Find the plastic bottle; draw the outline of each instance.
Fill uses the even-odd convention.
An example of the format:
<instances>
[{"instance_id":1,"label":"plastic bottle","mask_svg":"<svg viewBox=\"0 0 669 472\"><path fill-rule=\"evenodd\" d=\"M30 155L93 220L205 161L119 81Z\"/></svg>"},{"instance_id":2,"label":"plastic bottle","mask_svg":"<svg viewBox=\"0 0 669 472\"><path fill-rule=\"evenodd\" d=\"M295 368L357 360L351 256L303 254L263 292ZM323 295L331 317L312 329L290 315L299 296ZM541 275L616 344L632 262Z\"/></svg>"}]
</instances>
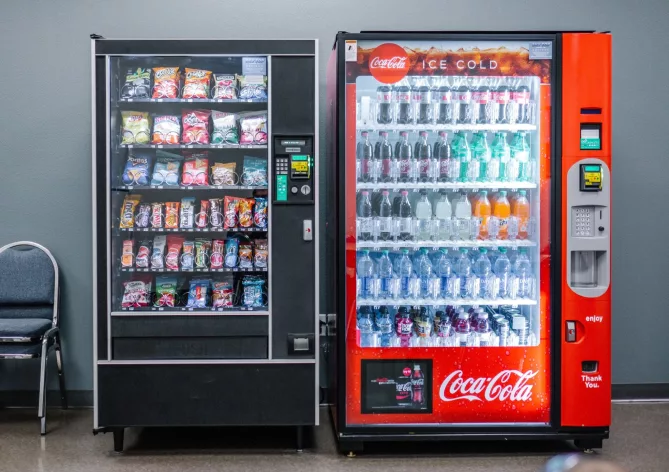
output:
<instances>
[{"instance_id":1,"label":"plastic bottle","mask_svg":"<svg viewBox=\"0 0 669 472\"><path fill-rule=\"evenodd\" d=\"M389 200L389 191L385 190L381 192L383 193L379 207L379 214L378 218L379 226L379 239L385 241L392 239L392 206Z\"/></svg>"},{"instance_id":2,"label":"plastic bottle","mask_svg":"<svg viewBox=\"0 0 669 472\"><path fill-rule=\"evenodd\" d=\"M495 298L495 282L495 277L492 271L491 264L487 256L487 249L482 247L479 251L479 255L473 267L475 275L479 278L480 284L480 297L487 299L491 299Z\"/></svg>"},{"instance_id":3,"label":"plastic bottle","mask_svg":"<svg viewBox=\"0 0 669 472\"><path fill-rule=\"evenodd\" d=\"M457 274L460 280L460 296L463 298L472 298L476 295L475 290L476 277L472 270L472 265L468 254L468 250L463 247L460 251L460 256L457 262L456 269Z\"/></svg>"},{"instance_id":4,"label":"plastic bottle","mask_svg":"<svg viewBox=\"0 0 669 472\"><path fill-rule=\"evenodd\" d=\"M529 78L523 78L512 94L512 99L516 105L516 119L517 123L531 124L532 118L530 99L531 94L529 84L530 86Z\"/></svg>"},{"instance_id":5,"label":"plastic bottle","mask_svg":"<svg viewBox=\"0 0 669 472\"><path fill-rule=\"evenodd\" d=\"M478 218L480 222L478 238L484 240L488 238L488 221L491 215L491 204L487 197L487 191L480 191L476 200L473 206L473 217Z\"/></svg>"},{"instance_id":6,"label":"plastic bottle","mask_svg":"<svg viewBox=\"0 0 669 472\"><path fill-rule=\"evenodd\" d=\"M368 182L372 180L372 172L374 165L373 160L374 150L372 145L369 140L368 132L364 130L361 134L362 140L358 147L358 156L360 172L358 181L363 182Z\"/></svg>"},{"instance_id":7,"label":"plastic bottle","mask_svg":"<svg viewBox=\"0 0 669 472\"><path fill-rule=\"evenodd\" d=\"M398 124L409 124L413 123L413 117L411 90L408 80L405 78L396 85L396 97L397 105L396 120Z\"/></svg>"},{"instance_id":8,"label":"plastic bottle","mask_svg":"<svg viewBox=\"0 0 669 472\"><path fill-rule=\"evenodd\" d=\"M454 273L452 265L448 256L448 249L442 248L440 251L440 255L436 263L436 274L439 279L439 297L450 299L457 297L455 281L457 277Z\"/></svg>"},{"instance_id":9,"label":"plastic bottle","mask_svg":"<svg viewBox=\"0 0 669 472\"><path fill-rule=\"evenodd\" d=\"M459 312L453 326L455 333L457 346L464 347L468 345L469 341L469 337L471 328L469 319L469 315L464 311Z\"/></svg>"},{"instance_id":10,"label":"plastic bottle","mask_svg":"<svg viewBox=\"0 0 669 472\"><path fill-rule=\"evenodd\" d=\"M394 335L393 330L393 322L386 306L382 306L380 310L380 314L377 320L376 324L378 329L378 343L379 347L391 347L393 343L393 339Z\"/></svg>"},{"instance_id":11,"label":"plastic bottle","mask_svg":"<svg viewBox=\"0 0 669 472\"><path fill-rule=\"evenodd\" d=\"M483 310L477 313L476 333L477 343L479 347L486 347L492 345L492 336L490 324L488 317L488 313Z\"/></svg>"},{"instance_id":12,"label":"plastic bottle","mask_svg":"<svg viewBox=\"0 0 669 472\"><path fill-rule=\"evenodd\" d=\"M510 204L507 198L507 191L500 191L497 196L497 197L492 205L492 215L498 219L498 239L508 239L508 219L511 213Z\"/></svg>"},{"instance_id":13,"label":"plastic bottle","mask_svg":"<svg viewBox=\"0 0 669 472\"><path fill-rule=\"evenodd\" d=\"M453 214L455 219L455 223L457 231L456 238L463 240L468 240L470 237L470 225L472 213L472 209L466 193L462 192L454 202L453 207Z\"/></svg>"},{"instance_id":14,"label":"plastic bottle","mask_svg":"<svg viewBox=\"0 0 669 472\"><path fill-rule=\"evenodd\" d=\"M411 338L413 334L413 321L410 317L410 315L406 307L400 307L399 312L399 320L397 321L397 325L396 330L399 347L410 347L411 343Z\"/></svg>"},{"instance_id":15,"label":"plastic bottle","mask_svg":"<svg viewBox=\"0 0 669 472\"><path fill-rule=\"evenodd\" d=\"M520 131L515 133L510 146L511 159L516 161L519 167L517 180L522 181L531 181L533 178L532 166L530 162L530 149L526 137L526 132Z\"/></svg>"},{"instance_id":16,"label":"plastic bottle","mask_svg":"<svg viewBox=\"0 0 669 472\"><path fill-rule=\"evenodd\" d=\"M471 90L467 83L467 79L463 77L460 82L459 86L455 91L454 103L456 120L460 124L469 123L471 120Z\"/></svg>"},{"instance_id":17,"label":"plastic bottle","mask_svg":"<svg viewBox=\"0 0 669 472\"><path fill-rule=\"evenodd\" d=\"M427 307L421 307L418 315L414 321L414 326L416 337L415 347L427 347L431 346L432 325L432 321L429 315Z\"/></svg>"},{"instance_id":18,"label":"plastic bottle","mask_svg":"<svg viewBox=\"0 0 669 472\"><path fill-rule=\"evenodd\" d=\"M418 160L418 173L419 181L424 182L433 181L433 171L432 148L427 142L427 137L428 133L422 130L419 134L419 140L416 145L416 151L415 155Z\"/></svg>"},{"instance_id":19,"label":"plastic bottle","mask_svg":"<svg viewBox=\"0 0 669 472\"><path fill-rule=\"evenodd\" d=\"M488 166L491 159L491 152L487 140L486 131L478 131L474 133L476 140L476 147L472 146L472 159L476 159L479 163L480 168L479 171L479 176L478 180L482 182L488 180Z\"/></svg>"},{"instance_id":20,"label":"plastic bottle","mask_svg":"<svg viewBox=\"0 0 669 472\"><path fill-rule=\"evenodd\" d=\"M492 92L492 96L493 104L495 108L494 117L495 122L501 124L509 123L508 114L508 107L510 99L510 91L505 78L500 78L497 87Z\"/></svg>"},{"instance_id":21,"label":"plastic bottle","mask_svg":"<svg viewBox=\"0 0 669 472\"><path fill-rule=\"evenodd\" d=\"M475 132L472 136L470 147L470 159L468 163L467 170L466 181L471 182L476 182L480 180L481 166L481 153L478 152L478 148L482 146L481 142L481 135ZM485 136L483 136L483 140L485 141Z\"/></svg>"},{"instance_id":22,"label":"plastic bottle","mask_svg":"<svg viewBox=\"0 0 669 472\"><path fill-rule=\"evenodd\" d=\"M528 257L526 248L520 248L515 267L515 275L517 287L517 292L516 296L519 298L532 298L533 294L534 280L531 264Z\"/></svg>"},{"instance_id":23,"label":"plastic bottle","mask_svg":"<svg viewBox=\"0 0 669 472\"><path fill-rule=\"evenodd\" d=\"M451 222L452 208L445 189L440 189L438 200L435 205L435 213L436 223L438 227L437 229L436 240L443 241L450 239L452 231Z\"/></svg>"},{"instance_id":24,"label":"plastic bottle","mask_svg":"<svg viewBox=\"0 0 669 472\"><path fill-rule=\"evenodd\" d=\"M398 275L400 279L400 298L406 299L412 296L411 291L411 280L413 273L413 265L408 255L409 251L408 249L402 249L402 255L399 260L398 267Z\"/></svg>"},{"instance_id":25,"label":"plastic bottle","mask_svg":"<svg viewBox=\"0 0 669 472\"><path fill-rule=\"evenodd\" d=\"M396 160L394 159L392 147L388 141L388 132L382 131L380 134L380 140L378 144L378 155L375 156L380 163L380 182L390 182L394 179L396 164Z\"/></svg>"},{"instance_id":26,"label":"plastic bottle","mask_svg":"<svg viewBox=\"0 0 669 472\"><path fill-rule=\"evenodd\" d=\"M359 240L365 241L373 238L372 206L370 200L368 191L361 191L361 197L358 203L358 209L357 213L359 226Z\"/></svg>"},{"instance_id":27,"label":"plastic bottle","mask_svg":"<svg viewBox=\"0 0 669 472\"><path fill-rule=\"evenodd\" d=\"M360 332L360 347L375 347L376 343L376 336L374 330L374 324L370 310L369 312L369 307L361 307L361 316L358 320L357 326Z\"/></svg>"},{"instance_id":28,"label":"plastic bottle","mask_svg":"<svg viewBox=\"0 0 669 472\"><path fill-rule=\"evenodd\" d=\"M427 240L431 239L432 233L431 228L432 206L428 198L427 191L426 189L421 189L419 201L417 202L415 214L416 218L416 240Z\"/></svg>"},{"instance_id":29,"label":"plastic bottle","mask_svg":"<svg viewBox=\"0 0 669 472\"><path fill-rule=\"evenodd\" d=\"M495 262L493 271L497 278L499 287L498 292L498 297L505 299L511 298L510 297L513 281L513 276L511 273L511 264L507 256L507 249L503 247L499 249L499 255Z\"/></svg>"},{"instance_id":30,"label":"plastic bottle","mask_svg":"<svg viewBox=\"0 0 669 472\"><path fill-rule=\"evenodd\" d=\"M408 141L408 134L405 130L400 133L400 141L398 142L396 155L398 159L399 173L398 181L402 182L409 182L413 180L414 174L414 161L412 148Z\"/></svg>"},{"instance_id":31,"label":"plastic bottle","mask_svg":"<svg viewBox=\"0 0 669 472\"><path fill-rule=\"evenodd\" d=\"M393 298L392 289L393 272L392 263L389 257L389 250L383 250L381 256L378 261L378 273L380 280L380 289L379 298L388 299Z\"/></svg>"},{"instance_id":32,"label":"plastic bottle","mask_svg":"<svg viewBox=\"0 0 669 472\"><path fill-rule=\"evenodd\" d=\"M360 298L365 299L374 297L373 289L374 269L374 265L369 255L369 250L364 250L357 263L357 274L361 284L360 293Z\"/></svg>"},{"instance_id":33,"label":"plastic bottle","mask_svg":"<svg viewBox=\"0 0 669 472\"><path fill-rule=\"evenodd\" d=\"M412 239L412 214L411 205L408 198L408 191L404 190L401 193L401 200L399 206L399 239L405 241Z\"/></svg>"},{"instance_id":34,"label":"plastic bottle","mask_svg":"<svg viewBox=\"0 0 669 472\"><path fill-rule=\"evenodd\" d=\"M447 133L444 131L439 131L439 140L435 142L433 155L437 162L436 161L435 168L436 166L435 174L439 182L449 182L449 173L451 162L450 163L451 155L451 149L449 144L447 141Z\"/></svg>"},{"instance_id":35,"label":"plastic bottle","mask_svg":"<svg viewBox=\"0 0 669 472\"><path fill-rule=\"evenodd\" d=\"M420 298L432 298L432 265L427 255L429 251L426 249L421 249L418 264L418 268L417 273L419 278L420 292Z\"/></svg>"},{"instance_id":36,"label":"plastic bottle","mask_svg":"<svg viewBox=\"0 0 669 472\"><path fill-rule=\"evenodd\" d=\"M527 150L523 148L522 142L525 139L519 140L519 133L515 133L512 139L512 143L509 147L509 160L506 166L506 181L512 182L516 182L520 180L520 172L521 160L528 158Z\"/></svg>"},{"instance_id":37,"label":"plastic bottle","mask_svg":"<svg viewBox=\"0 0 669 472\"><path fill-rule=\"evenodd\" d=\"M471 154L466 136L466 134L462 131L456 131L451 142L451 149L452 157L458 161L460 169L458 180L462 182L467 182L469 173L469 164L471 160Z\"/></svg>"},{"instance_id":38,"label":"plastic bottle","mask_svg":"<svg viewBox=\"0 0 669 472\"><path fill-rule=\"evenodd\" d=\"M506 133L502 132L496 132L493 140L491 150L491 160L488 166L488 180L493 181L507 181L507 167L510 156L510 152L507 140Z\"/></svg>"},{"instance_id":39,"label":"plastic bottle","mask_svg":"<svg viewBox=\"0 0 669 472\"><path fill-rule=\"evenodd\" d=\"M527 199L525 190L520 190L511 205L511 215L517 219L518 225L518 239L524 240L528 238L529 223L530 217L530 207L528 199Z\"/></svg>"},{"instance_id":40,"label":"plastic bottle","mask_svg":"<svg viewBox=\"0 0 669 472\"><path fill-rule=\"evenodd\" d=\"M437 103L438 101L437 123L442 124L451 123L453 115L452 92L450 88L446 77L442 77L441 83L438 89L438 96Z\"/></svg>"}]
</instances>

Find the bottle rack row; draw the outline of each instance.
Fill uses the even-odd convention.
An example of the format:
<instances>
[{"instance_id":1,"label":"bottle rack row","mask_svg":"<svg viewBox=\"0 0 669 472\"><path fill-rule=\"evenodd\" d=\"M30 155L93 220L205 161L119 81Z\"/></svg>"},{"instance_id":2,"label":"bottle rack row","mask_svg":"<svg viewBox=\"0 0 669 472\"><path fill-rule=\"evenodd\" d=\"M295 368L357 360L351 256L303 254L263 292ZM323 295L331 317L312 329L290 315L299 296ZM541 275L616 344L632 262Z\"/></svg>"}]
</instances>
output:
<instances>
[{"instance_id":1,"label":"bottle rack row","mask_svg":"<svg viewBox=\"0 0 669 472\"><path fill-rule=\"evenodd\" d=\"M190 98L186 99L182 98L122 98L118 99L118 103L199 103L267 103L267 99L220 99L198 98Z\"/></svg>"},{"instance_id":2,"label":"bottle rack row","mask_svg":"<svg viewBox=\"0 0 669 472\"><path fill-rule=\"evenodd\" d=\"M256 190L267 190L268 186L256 186L234 185L195 185L191 186L175 185L120 185L112 188L112 190L122 191L141 190L177 190L181 191L204 190L236 190L243 191L247 190L251 191Z\"/></svg>"},{"instance_id":3,"label":"bottle rack row","mask_svg":"<svg viewBox=\"0 0 669 472\"><path fill-rule=\"evenodd\" d=\"M268 149L268 144L120 144L119 147L131 149L133 148L144 149Z\"/></svg>"},{"instance_id":4,"label":"bottle rack row","mask_svg":"<svg viewBox=\"0 0 669 472\"><path fill-rule=\"evenodd\" d=\"M140 272L161 273L165 272L170 273L191 273L195 272L200 273L223 273L242 272L246 273L261 272L267 272L269 268L229 268L224 268L215 269L205 268L183 269L174 269L162 268L158 269L152 268L122 268L120 272Z\"/></svg>"},{"instance_id":5,"label":"bottle rack row","mask_svg":"<svg viewBox=\"0 0 669 472\"><path fill-rule=\"evenodd\" d=\"M538 184L531 182L490 182L482 181L480 182L357 182L355 187L359 190L381 191L386 190L392 191L411 190L417 192L421 190L430 190L437 192L442 189L451 190L484 189L491 189L492 192L502 189L508 189L514 191L521 189L536 189Z\"/></svg>"},{"instance_id":6,"label":"bottle rack row","mask_svg":"<svg viewBox=\"0 0 669 472\"><path fill-rule=\"evenodd\" d=\"M372 132L379 131L385 131L398 133L402 131L412 132L429 131L435 132L444 131L507 131L511 132L516 131L533 131L537 130L537 126L533 124L433 124L379 124L367 121L359 120L356 124L357 131L368 131Z\"/></svg>"},{"instance_id":7,"label":"bottle rack row","mask_svg":"<svg viewBox=\"0 0 669 472\"><path fill-rule=\"evenodd\" d=\"M535 247L538 243L528 240L502 240L498 239L492 240L439 240L417 241L406 241L380 240L378 239L374 241L357 241L356 246L359 249L367 249L378 250L387 249L391 250L410 249L432 248L436 250L443 248L478 248L483 247L488 248L511 247L509 248L522 247Z\"/></svg>"},{"instance_id":8,"label":"bottle rack row","mask_svg":"<svg viewBox=\"0 0 669 472\"><path fill-rule=\"evenodd\" d=\"M258 315L269 315L268 307L264 306L262 307L240 307L218 308L205 308L169 307L162 307L138 308L132 307L128 308L124 308L120 311L111 312L111 316L148 315L174 316L187 315L245 315L249 314Z\"/></svg>"},{"instance_id":9,"label":"bottle rack row","mask_svg":"<svg viewBox=\"0 0 669 472\"><path fill-rule=\"evenodd\" d=\"M495 299L473 298L466 299L444 298L437 298L433 299L423 298L393 299L367 299L357 298L357 306L380 306L384 305L389 306L398 307L402 305L421 306L436 306L454 305L458 306L475 305L488 305L493 307L497 307L503 305L509 305L514 307L523 306L530 306L537 305L537 301L533 299L501 299L503 298Z\"/></svg>"},{"instance_id":10,"label":"bottle rack row","mask_svg":"<svg viewBox=\"0 0 669 472\"><path fill-rule=\"evenodd\" d=\"M224 228L219 228L144 228L117 228L123 232L206 232L215 233L238 232L254 232L265 233L269 230L267 228L245 227Z\"/></svg>"}]
</instances>

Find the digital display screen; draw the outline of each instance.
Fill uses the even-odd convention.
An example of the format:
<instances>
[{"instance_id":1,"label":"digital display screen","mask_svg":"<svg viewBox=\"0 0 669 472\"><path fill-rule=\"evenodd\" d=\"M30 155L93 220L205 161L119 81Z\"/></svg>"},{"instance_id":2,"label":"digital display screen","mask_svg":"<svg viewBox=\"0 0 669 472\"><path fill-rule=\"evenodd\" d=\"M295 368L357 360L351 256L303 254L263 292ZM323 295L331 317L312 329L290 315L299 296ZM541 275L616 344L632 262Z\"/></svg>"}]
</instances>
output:
<instances>
[{"instance_id":1,"label":"digital display screen","mask_svg":"<svg viewBox=\"0 0 669 472\"><path fill-rule=\"evenodd\" d=\"M281 145L284 146L304 146L306 145L306 141L304 140L281 140Z\"/></svg>"},{"instance_id":2,"label":"digital display screen","mask_svg":"<svg viewBox=\"0 0 669 472\"><path fill-rule=\"evenodd\" d=\"M361 404L363 413L432 413L432 359L404 360L362 360L362 375Z\"/></svg>"},{"instance_id":3,"label":"digital display screen","mask_svg":"<svg viewBox=\"0 0 669 472\"><path fill-rule=\"evenodd\" d=\"M306 155L291 155L291 179L309 179L310 177L311 165L310 156Z\"/></svg>"},{"instance_id":4,"label":"digital display screen","mask_svg":"<svg viewBox=\"0 0 669 472\"><path fill-rule=\"evenodd\" d=\"M601 165L585 164L580 165L581 170L580 175L580 191L602 191L602 170Z\"/></svg>"}]
</instances>

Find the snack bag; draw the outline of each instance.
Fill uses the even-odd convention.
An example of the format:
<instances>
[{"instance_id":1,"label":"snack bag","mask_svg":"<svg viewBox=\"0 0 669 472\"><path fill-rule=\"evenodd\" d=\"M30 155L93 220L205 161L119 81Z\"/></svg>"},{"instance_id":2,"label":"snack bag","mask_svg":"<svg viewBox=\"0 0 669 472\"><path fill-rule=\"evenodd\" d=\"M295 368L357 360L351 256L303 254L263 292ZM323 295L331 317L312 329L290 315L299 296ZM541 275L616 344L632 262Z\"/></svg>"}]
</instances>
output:
<instances>
[{"instance_id":1,"label":"snack bag","mask_svg":"<svg viewBox=\"0 0 669 472\"><path fill-rule=\"evenodd\" d=\"M206 308L208 305L209 292L211 281L207 279L193 279L190 284L190 288L188 294L188 299L186 307L191 308Z\"/></svg>"},{"instance_id":2,"label":"snack bag","mask_svg":"<svg viewBox=\"0 0 669 472\"><path fill-rule=\"evenodd\" d=\"M135 217L135 228L148 228L150 223L151 209L151 205L147 203L139 204L138 210Z\"/></svg>"},{"instance_id":3,"label":"snack bag","mask_svg":"<svg viewBox=\"0 0 669 472\"><path fill-rule=\"evenodd\" d=\"M266 269L268 266L268 247L267 240L259 240L261 239L255 241L254 260L254 265L256 269Z\"/></svg>"},{"instance_id":4,"label":"snack bag","mask_svg":"<svg viewBox=\"0 0 669 472\"><path fill-rule=\"evenodd\" d=\"M221 199L217 198L209 199L210 213L210 223L212 228L219 228L223 227L224 215L221 206Z\"/></svg>"},{"instance_id":5,"label":"snack bag","mask_svg":"<svg viewBox=\"0 0 669 472\"><path fill-rule=\"evenodd\" d=\"M126 73L124 83L121 88L121 99L145 98L149 98L150 94L150 86L151 70L143 68L129 68Z\"/></svg>"},{"instance_id":6,"label":"snack bag","mask_svg":"<svg viewBox=\"0 0 669 472\"><path fill-rule=\"evenodd\" d=\"M166 269L171 270L179 270L179 260L180 252L184 242L185 238L179 235L167 235L167 254L165 259L165 263Z\"/></svg>"},{"instance_id":7,"label":"snack bag","mask_svg":"<svg viewBox=\"0 0 669 472\"><path fill-rule=\"evenodd\" d=\"M153 68L154 74L154 81L152 97L156 99L163 98L173 99L178 98L179 88L179 67L159 67Z\"/></svg>"},{"instance_id":8,"label":"snack bag","mask_svg":"<svg viewBox=\"0 0 669 472\"><path fill-rule=\"evenodd\" d=\"M240 227L248 228L253 226L253 209L255 201L254 199L239 199L238 204L238 222Z\"/></svg>"},{"instance_id":9,"label":"snack bag","mask_svg":"<svg viewBox=\"0 0 669 472\"><path fill-rule=\"evenodd\" d=\"M239 85L239 99L246 100L252 99L261 101L262 100L267 100L267 76L253 75L236 75Z\"/></svg>"},{"instance_id":10,"label":"snack bag","mask_svg":"<svg viewBox=\"0 0 669 472\"><path fill-rule=\"evenodd\" d=\"M225 259L224 263L226 268L233 268L237 267L238 263L238 258L239 240L236 238L232 237L225 240Z\"/></svg>"},{"instance_id":11,"label":"snack bag","mask_svg":"<svg viewBox=\"0 0 669 472\"><path fill-rule=\"evenodd\" d=\"M216 163L211 167L212 173L212 185L236 185L236 163L232 162L233 163Z\"/></svg>"},{"instance_id":12,"label":"snack bag","mask_svg":"<svg viewBox=\"0 0 669 472\"><path fill-rule=\"evenodd\" d=\"M151 277L147 275L132 280L124 282L124 292L121 304L123 308L148 307L150 302L151 284Z\"/></svg>"},{"instance_id":13,"label":"snack bag","mask_svg":"<svg viewBox=\"0 0 669 472\"><path fill-rule=\"evenodd\" d=\"M177 281L176 277L170 276L161 276L156 278L156 297L154 305L156 307L175 307L176 295Z\"/></svg>"},{"instance_id":14,"label":"snack bag","mask_svg":"<svg viewBox=\"0 0 669 472\"><path fill-rule=\"evenodd\" d=\"M210 258L210 269L219 269L223 267L224 254L225 248L225 241L221 240L213 240L212 245L212 250Z\"/></svg>"},{"instance_id":15,"label":"snack bag","mask_svg":"<svg viewBox=\"0 0 669 472\"><path fill-rule=\"evenodd\" d=\"M183 130L182 141L185 144L198 144L205 145L210 143L209 128L209 119L211 112L210 110L183 110L182 115Z\"/></svg>"},{"instance_id":16,"label":"snack bag","mask_svg":"<svg viewBox=\"0 0 669 472\"><path fill-rule=\"evenodd\" d=\"M128 155L127 159L122 177L123 184L128 185L148 185L149 170L152 163L152 155L145 151L139 151L133 150Z\"/></svg>"},{"instance_id":17,"label":"snack bag","mask_svg":"<svg viewBox=\"0 0 669 472\"><path fill-rule=\"evenodd\" d=\"M213 299L212 306L214 308L228 308L234 306L233 297L234 299L234 290L232 282L229 278L228 280L213 282L212 299Z\"/></svg>"},{"instance_id":18,"label":"snack bag","mask_svg":"<svg viewBox=\"0 0 669 472\"><path fill-rule=\"evenodd\" d=\"M180 202L166 202L165 205L165 229L175 229L179 228L179 210Z\"/></svg>"},{"instance_id":19,"label":"snack bag","mask_svg":"<svg viewBox=\"0 0 669 472\"><path fill-rule=\"evenodd\" d=\"M151 257L151 269L164 269L164 259L166 240L166 235L158 235L154 239Z\"/></svg>"},{"instance_id":20,"label":"snack bag","mask_svg":"<svg viewBox=\"0 0 669 472\"><path fill-rule=\"evenodd\" d=\"M240 144L244 145L259 144L267 144L267 113L259 113L254 112L250 113L240 114L240 120L239 118L241 136L240 137Z\"/></svg>"},{"instance_id":21,"label":"snack bag","mask_svg":"<svg viewBox=\"0 0 669 472\"><path fill-rule=\"evenodd\" d=\"M209 221L209 214L210 204L209 200L201 200L200 211L196 214L195 224L198 228L202 229L203 228L207 228Z\"/></svg>"},{"instance_id":22,"label":"snack bag","mask_svg":"<svg viewBox=\"0 0 669 472\"><path fill-rule=\"evenodd\" d=\"M209 185L209 181L208 170L209 166L208 153L207 151L199 152L193 152L185 151L184 154L185 158L182 177L182 185L189 186L204 186Z\"/></svg>"},{"instance_id":23,"label":"snack bag","mask_svg":"<svg viewBox=\"0 0 669 472\"><path fill-rule=\"evenodd\" d=\"M151 143L158 145L175 145L179 144L179 139L181 127L180 126L179 116L171 115L154 115L153 120L153 130Z\"/></svg>"},{"instance_id":24,"label":"snack bag","mask_svg":"<svg viewBox=\"0 0 669 472\"><path fill-rule=\"evenodd\" d=\"M163 227L163 203L153 203L151 207L151 228L158 229Z\"/></svg>"},{"instance_id":25,"label":"snack bag","mask_svg":"<svg viewBox=\"0 0 669 472\"><path fill-rule=\"evenodd\" d=\"M121 111L122 121L122 140L121 144L129 145L134 144L149 144L150 135L149 114L148 112L131 111Z\"/></svg>"},{"instance_id":26,"label":"snack bag","mask_svg":"<svg viewBox=\"0 0 669 472\"><path fill-rule=\"evenodd\" d=\"M224 228L227 229L236 228L238 224L238 207L240 198L236 197L226 196L224 199ZM212 227L213 225L213 213L212 215Z\"/></svg>"},{"instance_id":27,"label":"snack bag","mask_svg":"<svg viewBox=\"0 0 669 472\"><path fill-rule=\"evenodd\" d=\"M185 229L189 229L193 228L194 222L194 211L195 197L186 197L181 199L181 209L179 221L179 227Z\"/></svg>"},{"instance_id":28,"label":"snack bag","mask_svg":"<svg viewBox=\"0 0 669 472\"><path fill-rule=\"evenodd\" d=\"M267 176L267 161L263 158L248 156L244 156L243 167L243 172L241 176L241 185L248 186L266 187L268 185Z\"/></svg>"},{"instance_id":29,"label":"snack bag","mask_svg":"<svg viewBox=\"0 0 669 472\"><path fill-rule=\"evenodd\" d=\"M263 307L263 293L264 279L257 276L247 275L242 278L242 285L243 289L242 294L242 305L246 307Z\"/></svg>"},{"instance_id":30,"label":"snack bag","mask_svg":"<svg viewBox=\"0 0 669 472\"><path fill-rule=\"evenodd\" d=\"M166 152L158 149L156 153L157 159L154 168L151 183L151 185L162 185L175 186L179 185L179 172L183 158L182 156Z\"/></svg>"},{"instance_id":31,"label":"snack bag","mask_svg":"<svg viewBox=\"0 0 669 472\"><path fill-rule=\"evenodd\" d=\"M185 74L186 72L182 98L187 99L207 99L209 96L209 90L212 72L205 70L185 68Z\"/></svg>"},{"instance_id":32,"label":"snack bag","mask_svg":"<svg viewBox=\"0 0 669 472\"><path fill-rule=\"evenodd\" d=\"M253 218L253 223L257 228L266 229L268 221L267 218L267 198L257 197L255 200L255 204Z\"/></svg>"},{"instance_id":33,"label":"snack bag","mask_svg":"<svg viewBox=\"0 0 669 472\"><path fill-rule=\"evenodd\" d=\"M140 201L141 196L137 195L127 195L124 199L121 210L119 228L126 229L134 227L134 220L135 210Z\"/></svg>"},{"instance_id":34,"label":"snack bag","mask_svg":"<svg viewBox=\"0 0 669 472\"><path fill-rule=\"evenodd\" d=\"M194 241L184 241L183 245L183 249L181 259L181 271L192 271L194 267Z\"/></svg>"},{"instance_id":35,"label":"snack bag","mask_svg":"<svg viewBox=\"0 0 669 472\"><path fill-rule=\"evenodd\" d=\"M239 245L239 267L243 269L253 269L253 252L252 245L249 243Z\"/></svg>"},{"instance_id":36,"label":"snack bag","mask_svg":"<svg viewBox=\"0 0 669 472\"><path fill-rule=\"evenodd\" d=\"M211 137L212 144L239 144L239 132L237 126L237 115L233 113L228 113L213 110L212 113L213 129Z\"/></svg>"},{"instance_id":37,"label":"snack bag","mask_svg":"<svg viewBox=\"0 0 669 472\"><path fill-rule=\"evenodd\" d=\"M134 240L124 240L122 249L121 262L122 267L129 268L133 267L134 257Z\"/></svg>"},{"instance_id":38,"label":"snack bag","mask_svg":"<svg viewBox=\"0 0 669 472\"><path fill-rule=\"evenodd\" d=\"M211 244L210 240L200 239L195 239L195 268L200 269L206 269L209 258L209 252Z\"/></svg>"},{"instance_id":39,"label":"snack bag","mask_svg":"<svg viewBox=\"0 0 669 472\"><path fill-rule=\"evenodd\" d=\"M212 99L237 99L237 80L235 75L221 74L214 74L214 86L212 94Z\"/></svg>"},{"instance_id":40,"label":"snack bag","mask_svg":"<svg viewBox=\"0 0 669 472\"><path fill-rule=\"evenodd\" d=\"M143 240L145 241L141 241L139 247L137 251L136 262L136 268L149 268L152 244L152 241L148 240Z\"/></svg>"}]
</instances>

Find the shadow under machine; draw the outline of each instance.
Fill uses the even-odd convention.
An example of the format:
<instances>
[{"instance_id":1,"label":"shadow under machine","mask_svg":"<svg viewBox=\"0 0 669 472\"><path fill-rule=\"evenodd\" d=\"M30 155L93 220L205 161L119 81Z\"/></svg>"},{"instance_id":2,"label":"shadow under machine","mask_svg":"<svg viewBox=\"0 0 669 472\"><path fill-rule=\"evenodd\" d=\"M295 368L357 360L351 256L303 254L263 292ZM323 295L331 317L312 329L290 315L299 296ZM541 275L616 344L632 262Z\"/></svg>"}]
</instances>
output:
<instances>
[{"instance_id":1,"label":"shadow under machine","mask_svg":"<svg viewBox=\"0 0 669 472\"><path fill-rule=\"evenodd\" d=\"M110 40L94 35L92 39L93 81L94 314L95 396L94 432L114 432L114 450L123 450L123 432L126 427L177 426L296 426L299 449L304 427L318 424L317 289L318 218L317 41L310 40Z\"/></svg>"}]
</instances>

